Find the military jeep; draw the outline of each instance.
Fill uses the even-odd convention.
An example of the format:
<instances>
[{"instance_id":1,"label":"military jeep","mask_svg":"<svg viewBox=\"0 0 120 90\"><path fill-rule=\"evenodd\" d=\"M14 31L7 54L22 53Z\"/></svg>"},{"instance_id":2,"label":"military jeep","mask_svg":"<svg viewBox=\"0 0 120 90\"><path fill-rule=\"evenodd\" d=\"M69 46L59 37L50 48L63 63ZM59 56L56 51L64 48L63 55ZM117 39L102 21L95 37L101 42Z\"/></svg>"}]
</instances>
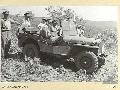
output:
<instances>
[{"instance_id":1,"label":"military jeep","mask_svg":"<svg viewBox=\"0 0 120 90\"><path fill-rule=\"evenodd\" d=\"M18 43L19 47L23 47L23 52L24 56L34 58L34 57L41 58L43 54L46 57L48 57L48 55L56 57L61 57L61 59L65 60L70 59L72 58L77 68L80 69L86 70L86 73L91 73L95 72L103 65L105 61L104 57L101 57L100 53L99 55L99 40L97 40L93 38L79 37L79 35L77 33L76 28L74 24L74 22L70 21L63 21L61 25L62 25L62 27L63 33L61 37L60 35L61 40L56 44L56 42L52 42L51 44L48 44L45 39L42 38L40 34L36 33L38 32L38 29L34 27L31 27L24 32L25 33L19 33L18 31ZM55 59L58 60L60 59Z\"/></svg>"}]
</instances>

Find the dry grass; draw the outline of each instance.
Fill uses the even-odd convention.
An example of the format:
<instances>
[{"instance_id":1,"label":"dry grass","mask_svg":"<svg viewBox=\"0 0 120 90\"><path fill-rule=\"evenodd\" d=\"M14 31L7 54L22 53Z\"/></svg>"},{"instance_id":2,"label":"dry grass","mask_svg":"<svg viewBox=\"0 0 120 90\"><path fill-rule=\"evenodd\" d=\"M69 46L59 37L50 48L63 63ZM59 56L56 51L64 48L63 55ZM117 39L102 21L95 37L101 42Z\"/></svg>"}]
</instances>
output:
<instances>
[{"instance_id":1,"label":"dry grass","mask_svg":"<svg viewBox=\"0 0 120 90\"><path fill-rule=\"evenodd\" d=\"M61 66L57 68L53 68L52 66L44 64L36 63L38 64L31 65L27 63L20 61L16 59L2 59L2 81L15 82L19 82L23 81L24 82L35 81L39 82L54 81L65 81L80 82L84 81L88 82L98 82L113 83L117 83L117 77L118 79L116 61L117 60L116 56L110 55L106 58L106 61L105 65L101 68L95 73L92 75L86 75L83 70L82 70L75 72L70 69L65 69L63 65L59 65Z\"/></svg>"}]
</instances>

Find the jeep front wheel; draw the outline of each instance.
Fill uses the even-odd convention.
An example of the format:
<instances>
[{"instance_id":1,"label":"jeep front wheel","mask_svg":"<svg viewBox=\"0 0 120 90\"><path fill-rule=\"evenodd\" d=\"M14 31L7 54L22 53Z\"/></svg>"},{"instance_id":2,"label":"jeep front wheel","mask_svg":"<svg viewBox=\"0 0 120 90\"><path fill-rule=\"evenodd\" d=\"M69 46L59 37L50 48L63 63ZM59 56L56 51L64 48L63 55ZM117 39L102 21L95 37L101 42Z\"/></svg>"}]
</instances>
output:
<instances>
[{"instance_id":1,"label":"jeep front wheel","mask_svg":"<svg viewBox=\"0 0 120 90\"><path fill-rule=\"evenodd\" d=\"M94 72L98 69L98 60L96 55L92 52L86 52L88 51L84 52L86 51L80 53L76 56L75 61L75 63L77 68L80 69L86 70L86 73L89 74L93 73Z\"/></svg>"},{"instance_id":2,"label":"jeep front wheel","mask_svg":"<svg viewBox=\"0 0 120 90\"><path fill-rule=\"evenodd\" d=\"M32 58L36 57L37 59L39 56L39 51L36 45L34 44L26 44L23 49L23 52L24 56L28 58L28 57Z\"/></svg>"}]
</instances>

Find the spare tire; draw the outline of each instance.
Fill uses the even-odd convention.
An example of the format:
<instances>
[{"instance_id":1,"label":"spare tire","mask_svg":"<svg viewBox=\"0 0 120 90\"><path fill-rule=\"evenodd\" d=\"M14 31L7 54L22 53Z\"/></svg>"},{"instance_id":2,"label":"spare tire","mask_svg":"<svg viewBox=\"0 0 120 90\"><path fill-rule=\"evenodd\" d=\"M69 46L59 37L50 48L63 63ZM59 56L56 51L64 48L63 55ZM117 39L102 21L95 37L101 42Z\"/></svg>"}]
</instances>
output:
<instances>
[{"instance_id":1,"label":"spare tire","mask_svg":"<svg viewBox=\"0 0 120 90\"><path fill-rule=\"evenodd\" d=\"M86 73L89 74L93 73L94 72L98 69L98 61L97 56L92 52L84 51L80 53L75 57L75 63L77 68L80 69L86 70Z\"/></svg>"}]
</instances>

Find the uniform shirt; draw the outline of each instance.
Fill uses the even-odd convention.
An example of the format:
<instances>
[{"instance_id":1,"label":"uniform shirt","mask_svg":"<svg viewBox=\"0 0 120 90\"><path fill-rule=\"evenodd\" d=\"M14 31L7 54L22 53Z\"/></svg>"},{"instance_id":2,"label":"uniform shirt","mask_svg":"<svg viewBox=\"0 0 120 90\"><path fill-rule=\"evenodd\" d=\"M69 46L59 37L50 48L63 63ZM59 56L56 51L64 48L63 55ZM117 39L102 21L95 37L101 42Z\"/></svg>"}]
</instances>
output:
<instances>
[{"instance_id":1,"label":"uniform shirt","mask_svg":"<svg viewBox=\"0 0 120 90\"><path fill-rule=\"evenodd\" d=\"M17 23L17 22L11 19L1 19L1 27L2 33L1 34L2 38L1 36L2 40L2 45L5 49L5 45L8 44L8 43L11 39L11 34L12 36L10 29L11 31L11 24L13 23ZM6 30L7 30L7 31L6 32Z\"/></svg>"},{"instance_id":2,"label":"uniform shirt","mask_svg":"<svg viewBox=\"0 0 120 90\"><path fill-rule=\"evenodd\" d=\"M22 22L21 26L19 28L19 33L24 33L23 29L27 27L30 27L31 25L29 18L28 20L23 19Z\"/></svg>"},{"instance_id":3,"label":"uniform shirt","mask_svg":"<svg viewBox=\"0 0 120 90\"><path fill-rule=\"evenodd\" d=\"M29 18L28 20L23 19L23 21L22 26L25 27L30 27L31 25Z\"/></svg>"},{"instance_id":4,"label":"uniform shirt","mask_svg":"<svg viewBox=\"0 0 120 90\"><path fill-rule=\"evenodd\" d=\"M11 30L11 24L13 23L17 23L17 22L11 19L1 19L1 29L4 29Z\"/></svg>"},{"instance_id":5,"label":"uniform shirt","mask_svg":"<svg viewBox=\"0 0 120 90\"><path fill-rule=\"evenodd\" d=\"M38 27L41 31L43 28L47 28L48 26L46 24L42 23L41 22L38 26Z\"/></svg>"},{"instance_id":6,"label":"uniform shirt","mask_svg":"<svg viewBox=\"0 0 120 90\"><path fill-rule=\"evenodd\" d=\"M49 27L47 27L49 26L43 23L40 23L38 26L38 27L40 30L38 33L42 35L43 37L48 38L50 36L51 36Z\"/></svg>"}]
</instances>

